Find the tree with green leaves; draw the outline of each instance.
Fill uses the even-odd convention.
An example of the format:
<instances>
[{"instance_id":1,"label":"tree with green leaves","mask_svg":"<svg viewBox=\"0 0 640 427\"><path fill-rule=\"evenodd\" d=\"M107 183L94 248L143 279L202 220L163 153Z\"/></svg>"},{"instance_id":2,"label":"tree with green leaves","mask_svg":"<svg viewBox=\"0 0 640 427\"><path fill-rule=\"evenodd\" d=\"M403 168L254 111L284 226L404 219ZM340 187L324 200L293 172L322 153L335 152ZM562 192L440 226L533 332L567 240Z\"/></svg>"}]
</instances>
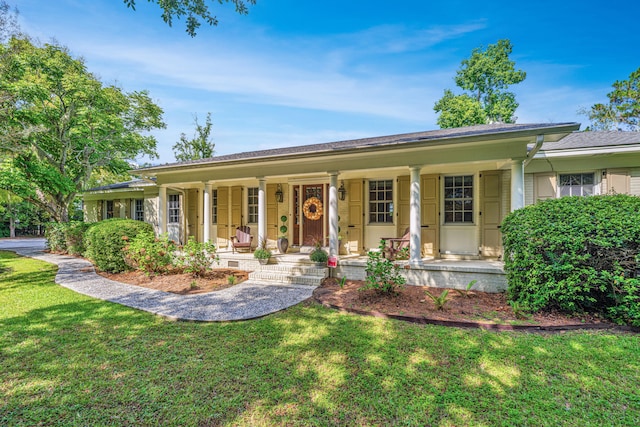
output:
<instances>
[{"instance_id":1,"label":"tree with green leaves","mask_svg":"<svg viewBox=\"0 0 640 427\"><path fill-rule=\"evenodd\" d=\"M20 30L18 23L18 11L16 8L12 8L5 0L0 0L0 42L4 43L12 36L17 35Z\"/></svg>"},{"instance_id":2,"label":"tree with green leaves","mask_svg":"<svg viewBox=\"0 0 640 427\"><path fill-rule=\"evenodd\" d=\"M63 222L69 220L69 209L77 194L84 190L93 172L102 169L117 173L130 169L130 161L141 155L156 157L156 139L147 132L166 126L162 120L162 110L150 98L146 91L125 92L116 86L106 85L88 71L83 61L72 57L66 48L51 44L38 46L26 38L13 38L6 44L0 45L0 147L4 160L0 166L0 186L32 203L55 220Z\"/></svg>"},{"instance_id":3,"label":"tree with green leaves","mask_svg":"<svg viewBox=\"0 0 640 427\"><path fill-rule=\"evenodd\" d=\"M41 225L46 221L46 215L44 215L32 204L23 200L9 191L0 189L0 237L16 237L16 231L25 229ZM4 224L9 224L6 229Z\"/></svg>"},{"instance_id":4,"label":"tree with green leaves","mask_svg":"<svg viewBox=\"0 0 640 427\"><path fill-rule=\"evenodd\" d=\"M218 25L218 20L216 16L212 14L211 10L214 7L206 0L148 0L149 2L156 3L162 8L162 19L170 26L172 26L174 17L178 19L186 16L186 31L191 37L195 37L197 29L201 26L202 20L209 25L214 26ZM218 4L231 3L235 6L235 11L242 15L248 14L248 5L255 5L257 0L217 0ZM127 6L135 11L136 0L123 0ZM215 4L215 1L210 2Z\"/></svg>"},{"instance_id":5,"label":"tree with green leaves","mask_svg":"<svg viewBox=\"0 0 640 427\"><path fill-rule=\"evenodd\" d=\"M507 90L510 85L521 83L526 77L525 71L515 69L515 63L509 57L512 52L511 42L507 39L503 39L485 49L477 48L473 50L470 58L463 60L455 78L456 85L465 92L457 96L447 88L443 97L435 103L434 109L439 115L437 122L441 128L446 128L488 123L515 123L514 113L519 104L515 101L515 95Z\"/></svg>"},{"instance_id":6,"label":"tree with green leaves","mask_svg":"<svg viewBox=\"0 0 640 427\"><path fill-rule=\"evenodd\" d=\"M580 112L587 115L591 123L590 130L621 130L640 131L640 68L639 68L631 73L627 80L617 81L613 83L613 90L607 94L609 101L607 104L599 103L592 106L590 110Z\"/></svg>"},{"instance_id":7,"label":"tree with green leaves","mask_svg":"<svg viewBox=\"0 0 640 427\"><path fill-rule=\"evenodd\" d=\"M209 158L213 156L215 145L211 139L212 124L211 119L211 113L208 113L205 125L199 125L197 115L194 115L195 133L192 139L188 139L185 133L181 133L180 140L172 147L177 161L188 161Z\"/></svg>"}]
</instances>

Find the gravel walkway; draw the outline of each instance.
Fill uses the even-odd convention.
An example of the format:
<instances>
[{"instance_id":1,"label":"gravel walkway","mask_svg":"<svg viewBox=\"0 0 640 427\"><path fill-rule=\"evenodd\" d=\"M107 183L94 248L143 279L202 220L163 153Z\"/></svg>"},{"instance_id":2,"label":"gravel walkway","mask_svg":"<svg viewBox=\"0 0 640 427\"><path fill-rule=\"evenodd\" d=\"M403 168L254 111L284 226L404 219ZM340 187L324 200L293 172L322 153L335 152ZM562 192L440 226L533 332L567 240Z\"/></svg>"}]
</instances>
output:
<instances>
[{"instance_id":1,"label":"gravel walkway","mask_svg":"<svg viewBox=\"0 0 640 427\"><path fill-rule=\"evenodd\" d=\"M68 256L51 254L43 252L45 245L44 239L0 239L0 249L13 251L20 255L31 257L58 265L59 269L55 281L59 284L76 292L96 298L117 303L173 319L197 321L229 321L250 319L260 317L282 310L299 303L312 296L313 286L282 285L258 282L249 280L229 288L205 294L183 296L112 281L96 274L91 263L85 260Z\"/></svg>"}]
</instances>

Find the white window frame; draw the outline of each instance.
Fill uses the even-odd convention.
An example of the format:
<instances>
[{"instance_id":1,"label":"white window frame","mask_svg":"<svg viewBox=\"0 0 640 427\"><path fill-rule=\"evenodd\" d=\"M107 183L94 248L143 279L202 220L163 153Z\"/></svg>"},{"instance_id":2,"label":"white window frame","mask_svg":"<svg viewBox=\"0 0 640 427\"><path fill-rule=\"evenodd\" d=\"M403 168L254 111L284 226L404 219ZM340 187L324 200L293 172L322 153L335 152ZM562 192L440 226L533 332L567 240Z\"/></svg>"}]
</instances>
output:
<instances>
[{"instance_id":1,"label":"white window frame","mask_svg":"<svg viewBox=\"0 0 640 427\"><path fill-rule=\"evenodd\" d=\"M167 222L170 224L176 224L180 222L180 196L177 194L168 195L168 199Z\"/></svg>"},{"instance_id":2,"label":"white window frame","mask_svg":"<svg viewBox=\"0 0 640 427\"><path fill-rule=\"evenodd\" d=\"M557 198L568 196L587 196L599 194L598 188L600 183L597 180L598 174L594 171L587 172L558 173L557 178ZM580 176L580 184L574 185L571 184L567 185L562 185L562 178L568 176ZM583 178L587 175L592 175L592 180L591 184L583 184ZM590 194L585 194L585 187L591 185L591 190ZM569 194L563 194L563 188L569 188Z\"/></svg>"},{"instance_id":3,"label":"white window frame","mask_svg":"<svg viewBox=\"0 0 640 427\"><path fill-rule=\"evenodd\" d=\"M211 198L211 204L212 214L211 216L212 224L217 224L218 216L218 194L217 189L212 189Z\"/></svg>"},{"instance_id":4,"label":"white window frame","mask_svg":"<svg viewBox=\"0 0 640 427\"><path fill-rule=\"evenodd\" d=\"M469 174L445 175L442 182L442 211L443 213L442 220L443 225L475 225L477 181L475 173L467 173ZM451 188L452 192L450 197L447 197L447 181L452 179L453 181ZM471 186L465 183L466 178L471 178ZM448 202L452 202L451 209L448 209ZM470 197L465 190L470 189L471 193ZM448 219L448 212L451 212L451 219ZM459 196L456 195L456 190L460 191ZM456 183L458 178L461 183ZM458 214L460 219L456 219Z\"/></svg>"},{"instance_id":5,"label":"white window frame","mask_svg":"<svg viewBox=\"0 0 640 427\"><path fill-rule=\"evenodd\" d=\"M140 221L144 221L144 199L134 199L134 207L133 218L136 220Z\"/></svg>"},{"instance_id":6,"label":"white window frame","mask_svg":"<svg viewBox=\"0 0 640 427\"><path fill-rule=\"evenodd\" d=\"M395 188L393 179L370 179L367 183L367 212L368 224L377 225L393 225L394 223L395 203L394 205ZM384 193L384 199L379 199L378 195L379 195ZM372 184L376 182L376 188L372 190ZM392 196L388 198L386 193L390 191ZM372 192L375 192L376 197L372 199ZM382 183L385 188L377 188ZM382 205L382 210L377 209ZM374 204L376 209L373 211ZM375 217L375 221L371 219Z\"/></svg>"},{"instance_id":7,"label":"white window frame","mask_svg":"<svg viewBox=\"0 0 640 427\"><path fill-rule=\"evenodd\" d=\"M248 222L253 224L258 223L259 187L247 187L247 216Z\"/></svg>"}]
</instances>

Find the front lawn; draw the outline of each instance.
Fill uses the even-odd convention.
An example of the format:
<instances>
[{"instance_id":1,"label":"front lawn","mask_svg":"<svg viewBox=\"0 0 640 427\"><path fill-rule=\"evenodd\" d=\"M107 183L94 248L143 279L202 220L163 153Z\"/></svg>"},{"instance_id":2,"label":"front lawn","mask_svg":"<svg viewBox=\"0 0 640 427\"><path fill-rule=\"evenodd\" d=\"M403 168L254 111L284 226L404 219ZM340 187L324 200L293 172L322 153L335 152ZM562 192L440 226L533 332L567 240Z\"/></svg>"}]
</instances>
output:
<instances>
[{"instance_id":1,"label":"front lawn","mask_svg":"<svg viewBox=\"0 0 640 427\"><path fill-rule=\"evenodd\" d=\"M55 266L0 251L0 425L176 425L187 426L226 425L405 425L464 426L565 425L569 426L640 425L640 337L629 333L583 332L549 335L495 332L406 324L401 322L343 314L309 303L257 320L229 323L199 323L173 322L143 312L79 295L53 283Z\"/></svg>"}]
</instances>

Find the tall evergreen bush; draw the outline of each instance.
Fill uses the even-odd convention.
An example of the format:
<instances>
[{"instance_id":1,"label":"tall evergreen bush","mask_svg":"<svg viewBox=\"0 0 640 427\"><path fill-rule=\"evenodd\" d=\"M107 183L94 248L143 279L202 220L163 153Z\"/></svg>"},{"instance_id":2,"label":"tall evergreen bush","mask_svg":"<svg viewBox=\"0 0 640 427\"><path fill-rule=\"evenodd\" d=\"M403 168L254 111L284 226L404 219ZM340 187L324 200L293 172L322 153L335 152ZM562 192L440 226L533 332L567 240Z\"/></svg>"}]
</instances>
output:
<instances>
[{"instance_id":1,"label":"tall evergreen bush","mask_svg":"<svg viewBox=\"0 0 640 427\"><path fill-rule=\"evenodd\" d=\"M127 270L127 265L125 261L125 254L123 250L128 241L136 237L140 232L145 231L153 232L153 227L149 224L144 222L128 219L116 219L102 221L93 225L87 232L85 238L87 249L85 253L86 257L92 260L99 269L108 272L121 272Z\"/></svg>"},{"instance_id":2,"label":"tall evergreen bush","mask_svg":"<svg viewBox=\"0 0 640 427\"><path fill-rule=\"evenodd\" d=\"M607 195L587 197L566 197L543 201L516 211L507 216L502 225L509 300L534 311L556 309L571 313L584 311L602 313L616 321L640 326L640 203L640 198L626 195Z\"/></svg>"}]
</instances>

